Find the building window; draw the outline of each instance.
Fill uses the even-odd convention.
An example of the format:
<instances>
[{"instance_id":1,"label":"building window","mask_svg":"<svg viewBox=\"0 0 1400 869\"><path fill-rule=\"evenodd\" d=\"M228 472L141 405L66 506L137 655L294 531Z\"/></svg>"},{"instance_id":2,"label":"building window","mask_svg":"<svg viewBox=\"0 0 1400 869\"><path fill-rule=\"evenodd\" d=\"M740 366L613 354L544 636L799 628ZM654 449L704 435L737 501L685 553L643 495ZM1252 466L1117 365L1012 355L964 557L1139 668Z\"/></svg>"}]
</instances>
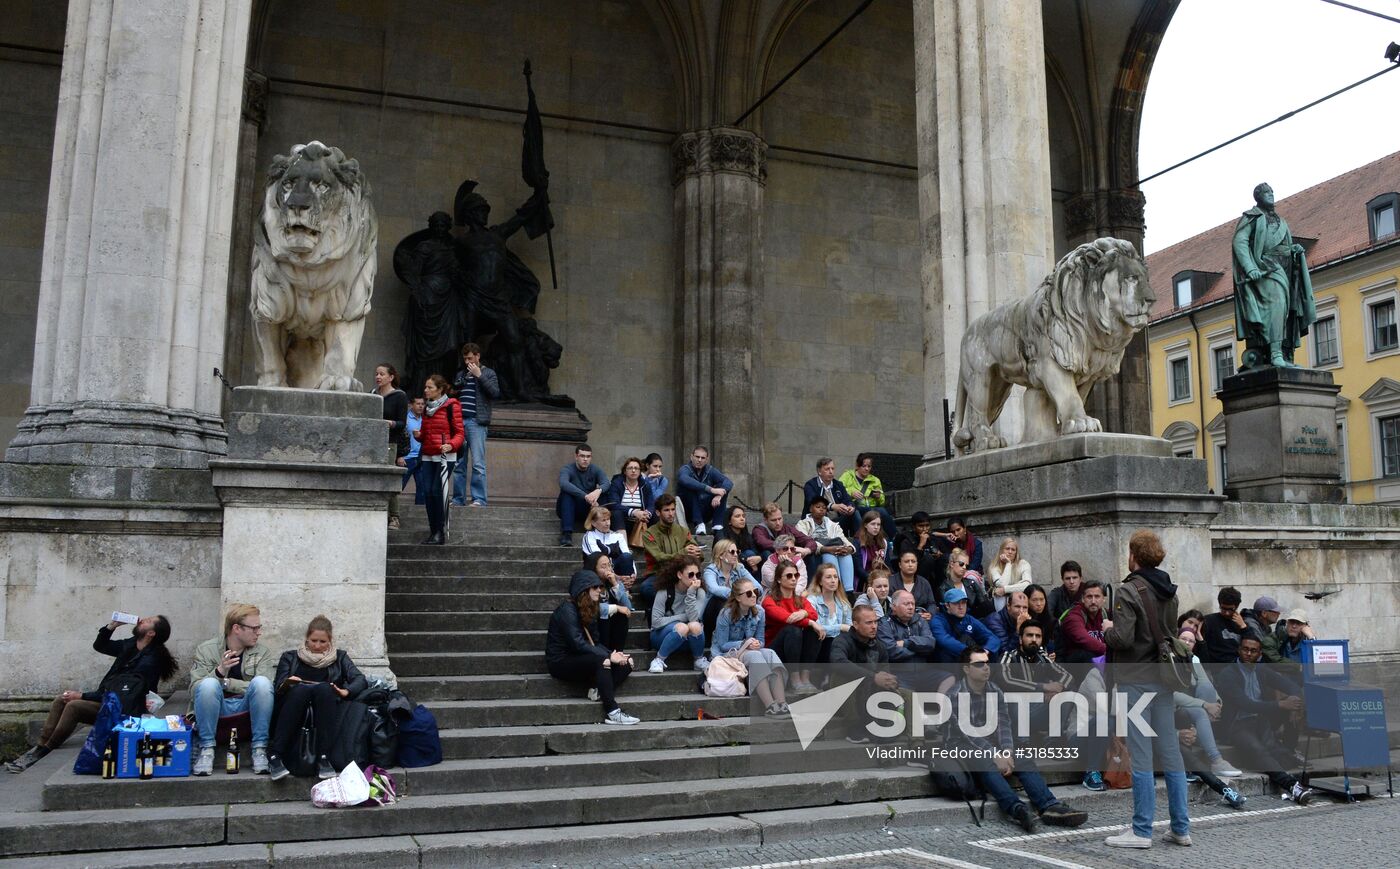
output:
<instances>
[{"instance_id":1,"label":"building window","mask_svg":"<svg viewBox=\"0 0 1400 869\"><path fill-rule=\"evenodd\" d=\"M1221 490L1223 492L1228 480L1227 461L1227 453L1226 444L1216 444L1216 452L1218 472Z\"/></svg>"},{"instance_id":2,"label":"building window","mask_svg":"<svg viewBox=\"0 0 1400 869\"><path fill-rule=\"evenodd\" d=\"M1374 198L1367 204L1372 241L1380 240L1396 233L1397 229L1397 217L1400 217L1400 195L1392 192Z\"/></svg>"},{"instance_id":3,"label":"building window","mask_svg":"<svg viewBox=\"0 0 1400 869\"><path fill-rule=\"evenodd\" d=\"M1187 401L1191 399L1190 368L1189 356L1169 360L1170 384L1170 400L1174 402Z\"/></svg>"},{"instance_id":4,"label":"building window","mask_svg":"<svg viewBox=\"0 0 1400 869\"><path fill-rule=\"evenodd\" d=\"M1400 477L1400 416L1391 416L1378 419L1383 477Z\"/></svg>"},{"instance_id":5,"label":"building window","mask_svg":"<svg viewBox=\"0 0 1400 869\"><path fill-rule=\"evenodd\" d=\"M1316 321L1313 327L1314 345L1314 366L1319 367L1335 365L1340 361L1338 347L1337 321L1335 316L1327 316Z\"/></svg>"},{"instance_id":6,"label":"building window","mask_svg":"<svg viewBox=\"0 0 1400 869\"><path fill-rule=\"evenodd\" d=\"M1176 307L1188 307L1192 302L1192 277L1188 274L1175 280L1175 303Z\"/></svg>"},{"instance_id":7,"label":"building window","mask_svg":"<svg viewBox=\"0 0 1400 869\"><path fill-rule=\"evenodd\" d=\"M1234 349L1233 344L1214 347L1212 351L1214 367L1215 385L1218 390L1225 379L1235 374Z\"/></svg>"},{"instance_id":8,"label":"building window","mask_svg":"<svg viewBox=\"0 0 1400 869\"><path fill-rule=\"evenodd\" d=\"M1397 329L1396 312L1396 299L1392 298L1370 305L1371 333L1372 353L1393 350L1400 346L1400 333Z\"/></svg>"}]
</instances>

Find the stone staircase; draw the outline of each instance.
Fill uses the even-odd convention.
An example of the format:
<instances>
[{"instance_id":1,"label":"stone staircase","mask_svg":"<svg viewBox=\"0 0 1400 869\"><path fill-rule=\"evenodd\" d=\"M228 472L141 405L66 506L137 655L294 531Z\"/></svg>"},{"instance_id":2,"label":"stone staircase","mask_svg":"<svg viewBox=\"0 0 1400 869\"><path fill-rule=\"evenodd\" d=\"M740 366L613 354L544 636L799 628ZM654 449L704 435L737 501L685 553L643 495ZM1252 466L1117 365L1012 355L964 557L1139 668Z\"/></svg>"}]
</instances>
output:
<instances>
[{"instance_id":1,"label":"stone staircase","mask_svg":"<svg viewBox=\"0 0 1400 869\"><path fill-rule=\"evenodd\" d=\"M70 760L45 774L41 811L0 813L0 857L106 850L101 860L73 854L74 865L101 865L122 849L165 849L205 864L263 862L337 854L382 854L409 847L427 863L427 846L460 847L459 857L473 852L473 833L541 828L607 824L618 836L652 830L657 821L872 802L878 814L887 802L926 796L928 775L901 765L835 773L858 750L841 742L820 745L787 763L766 751L752 758L749 741L796 743L789 723L749 723L747 698L715 699L698 692L698 675L678 653L669 672L649 674L644 618L635 616L629 646L639 669L620 690L619 701L643 722L633 727L603 727L598 704L547 674L542 657L546 625L580 559L577 550L559 548L552 509L518 508L454 509L448 547L419 547L426 528L423 512L404 498L402 531L390 532L385 626L391 663L406 694L431 708L440 727L445 762L434 767L394 771L406 798L391 807L353 810L318 810L309 803L310 781L290 777L277 783L247 773L144 782L73 776ZM718 820L677 822L708 842ZM138 858L148 863L166 851L146 851ZM701 709L719 720L697 720Z\"/></svg>"}]
</instances>

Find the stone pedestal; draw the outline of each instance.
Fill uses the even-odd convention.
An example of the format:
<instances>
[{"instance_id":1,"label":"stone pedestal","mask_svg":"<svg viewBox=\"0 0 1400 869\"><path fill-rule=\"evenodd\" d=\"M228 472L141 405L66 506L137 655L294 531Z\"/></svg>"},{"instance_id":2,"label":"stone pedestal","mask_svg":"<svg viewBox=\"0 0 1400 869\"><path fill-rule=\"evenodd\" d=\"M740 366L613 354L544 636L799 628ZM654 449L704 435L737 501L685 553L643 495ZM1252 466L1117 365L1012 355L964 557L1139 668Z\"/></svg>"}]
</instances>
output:
<instances>
[{"instance_id":1,"label":"stone pedestal","mask_svg":"<svg viewBox=\"0 0 1400 869\"><path fill-rule=\"evenodd\" d=\"M1281 503L1345 503L1336 433L1336 397L1339 390L1329 372L1309 369L1268 367L1246 371L1225 379L1220 390L1228 448L1228 469L1224 493L1233 500Z\"/></svg>"},{"instance_id":2,"label":"stone pedestal","mask_svg":"<svg viewBox=\"0 0 1400 869\"><path fill-rule=\"evenodd\" d=\"M955 515L965 517L974 533L982 539L985 559L993 558L1002 536L1017 537L1022 555L1037 567L1036 579L1048 588L1059 582L1054 572L1064 560L1078 560L1089 578L1116 581L1126 575L1127 541L1133 532L1143 527L1161 534L1168 552L1167 571L1192 576L1210 575L1211 555L1209 525L1223 499L1208 494L1205 462L1174 457L1166 440L1136 435L1093 433L978 453L946 461L926 464L917 470L915 487L893 494L896 516L923 509L940 519Z\"/></svg>"},{"instance_id":3,"label":"stone pedestal","mask_svg":"<svg viewBox=\"0 0 1400 869\"><path fill-rule=\"evenodd\" d=\"M265 628L260 642L279 652L300 644L308 620L319 613L328 616L335 626L335 639L367 674L390 676L384 638L388 497L398 491L402 472L394 465L379 395L276 388L242 387L235 390L229 426L229 457L210 462L213 484L224 507L221 594L222 606L241 601L259 606Z\"/></svg>"},{"instance_id":4,"label":"stone pedestal","mask_svg":"<svg viewBox=\"0 0 1400 869\"><path fill-rule=\"evenodd\" d=\"M558 473L563 466L572 462L575 446L586 441L592 424L578 409L528 405L494 405L487 447L488 495L490 504L506 506L554 506L559 490Z\"/></svg>"}]
</instances>

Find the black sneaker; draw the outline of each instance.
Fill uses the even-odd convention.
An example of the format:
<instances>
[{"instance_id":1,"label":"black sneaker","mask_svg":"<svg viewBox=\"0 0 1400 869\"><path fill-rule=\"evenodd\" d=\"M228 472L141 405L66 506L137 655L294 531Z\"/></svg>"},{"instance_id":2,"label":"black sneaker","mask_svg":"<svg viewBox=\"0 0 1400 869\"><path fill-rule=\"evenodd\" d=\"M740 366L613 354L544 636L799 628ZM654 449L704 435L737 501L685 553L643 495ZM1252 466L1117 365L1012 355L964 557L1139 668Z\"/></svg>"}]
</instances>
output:
<instances>
[{"instance_id":1,"label":"black sneaker","mask_svg":"<svg viewBox=\"0 0 1400 869\"><path fill-rule=\"evenodd\" d=\"M1008 816L1028 833L1037 833L1039 826L1039 820L1024 802L1019 802L1011 808Z\"/></svg>"},{"instance_id":2,"label":"black sneaker","mask_svg":"<svg viewBox=\"0 0 1400 869\"><path fill-rule=\"evenodd\" d=\"M865 745L871 743L871 738L863 732L857 732L846 736L845 739L848 743L855 745Z\"/></svg>"},{"instance_id":3,"label":"black sneaker","mask_svg":"<svg viewBox=\"0 0 1400 869\"><path fill-rule=\"evenodd\" d=\"M559 547L572 547L572 535L569 533L561 533L559 540Z\"/></svg>"},{"instance_id":4,"label":"black sneaker","mask_svg":"<svg viewBox=\"0 0 1400 869\"><path fill-rule=\"evenodd\" d=\"M273 754L268 756L268 770L271 780L275 781L286 777L290 774L278 755Z\"/></svg>"},{"instance_id":5,"label":"black sneaker","mask_svg":"<svg viewBox=\"0 0 1400 869\"><path fill-rule=\"evenodd\" d=\"M325 755L321 755L318 760L317 775L322 780L334 778L337 776L337 772L331 764Z\"/></svg>"},{"instance_id":6,"label":"black sneaker","mask_svg":"<svg viewBox=\"0 0 1400 869\"><path fill-rule=\"evenodd\" d=\"M1077 827L1085 823L1088 817L1087 812L1075 809L1063 803L1056 803L1040 811L1040 819L1047 824L1066 827Z\"/></svg>"}]
</instances>

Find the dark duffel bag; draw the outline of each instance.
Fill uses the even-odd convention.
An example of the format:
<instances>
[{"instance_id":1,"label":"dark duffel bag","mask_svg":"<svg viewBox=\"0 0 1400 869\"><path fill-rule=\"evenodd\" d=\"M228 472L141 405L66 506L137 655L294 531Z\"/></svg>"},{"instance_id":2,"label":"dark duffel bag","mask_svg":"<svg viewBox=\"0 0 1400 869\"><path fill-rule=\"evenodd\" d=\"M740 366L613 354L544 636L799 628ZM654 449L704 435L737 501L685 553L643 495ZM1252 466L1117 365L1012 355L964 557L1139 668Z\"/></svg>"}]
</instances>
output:
<instances>
[{"instance_id":1,"label":"dark duffel bag","mask_svg":"<svg viewBox=\"0 0 1400 869\"><path fill-rule=\"evenodd\" d=\"M371 720L368 705L355 701L346 701L340 704L338 725L333 743L327 753L329 760L337 771L343 770L352 760L362 769L369 765L369 735Z\"/></svg>"}]
</instances>

